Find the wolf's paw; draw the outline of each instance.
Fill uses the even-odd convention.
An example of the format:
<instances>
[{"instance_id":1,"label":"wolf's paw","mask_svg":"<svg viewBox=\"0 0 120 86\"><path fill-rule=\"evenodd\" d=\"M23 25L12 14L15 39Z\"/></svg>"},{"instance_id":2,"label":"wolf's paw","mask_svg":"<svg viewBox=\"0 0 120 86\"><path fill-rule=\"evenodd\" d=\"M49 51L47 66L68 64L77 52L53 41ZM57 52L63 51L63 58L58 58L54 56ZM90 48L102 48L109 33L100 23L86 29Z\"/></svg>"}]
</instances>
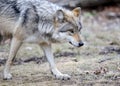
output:
<instances>
[{"instance_id":1,"label":"wolf's paw","mask_svg":"<svg viewBox=\"0 0 120 86\"><path fill-rule=\"evenodd\" d=\"M58 75L55 75L56 78L60 80L70 80L71 76L70 76L67 74L62 74Z\"/></svg>"},{"instance_id":2,"label":"wolf's paw","mask_svg":"<svg viewBox=\"0 0 120 86\"><path fill-rule=\"evenodd\" d=\"M9 72L8 74L4 74L4 76L3 80L11 80L12 78L12 76Z\"/></svg>"},{"instance_id":3,"label":"wolf's paw","mask_svg":"<svg viewBox=\"0 0 120 86\"><path fill-rule=\"evenodd\" d=\"M71 76L70 76L67 74L62 74L61 72L56 69L52 69L51 72L55 77L56 78L60 80L70 80Z\"/></svg>"}]
</instances>

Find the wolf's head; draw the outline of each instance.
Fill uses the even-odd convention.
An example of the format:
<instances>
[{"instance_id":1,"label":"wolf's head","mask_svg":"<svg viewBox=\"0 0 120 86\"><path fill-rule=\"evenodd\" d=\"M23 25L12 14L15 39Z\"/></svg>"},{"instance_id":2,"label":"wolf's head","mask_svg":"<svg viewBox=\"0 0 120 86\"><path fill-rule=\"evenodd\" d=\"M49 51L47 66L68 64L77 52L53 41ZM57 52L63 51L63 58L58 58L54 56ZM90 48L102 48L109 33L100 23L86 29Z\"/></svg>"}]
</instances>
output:
<instances>
[{"instance_id":1,"label":"wolf's head","mask_svg":"<svg viewBox=\"0 0 120 86\"><path fill-rule=\"evenodd\" d=\"M55 26L54 24L56 31L55 29L56 33L55 31L54 35L58 40L65 40L69 42L71 44L75 46L79 47L84 45L81 39L80 32L82 27L80 19L81 12L81 8L78 7L76 8L71 11L63 10L59 10L56 12L54 20L55 24Z\"/></svg>"}]
</instances>

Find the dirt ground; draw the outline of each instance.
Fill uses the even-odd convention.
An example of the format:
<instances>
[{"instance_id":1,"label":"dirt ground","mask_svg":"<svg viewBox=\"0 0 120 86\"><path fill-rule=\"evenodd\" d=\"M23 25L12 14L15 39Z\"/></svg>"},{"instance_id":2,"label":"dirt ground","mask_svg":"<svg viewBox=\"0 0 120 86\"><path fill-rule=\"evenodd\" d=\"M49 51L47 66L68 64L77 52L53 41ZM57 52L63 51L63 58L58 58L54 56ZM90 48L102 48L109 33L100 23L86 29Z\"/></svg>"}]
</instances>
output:
<instances>
[{"instance_id":1,"label":"dirt ground","mask_svg":"<svg viewBox=\"0 0 120 86\"><path fill-rule=\"evenodd\" d=\"M7 58L9 49L9 45L7 44L3 46L0 46L0 86L120 86L120 16L117 16L118 11L118 9L120 13L120 9L116 8L114 9L117 9L117 14L115 10L112 10L107 8L107 12L106 10L102 11L98 11L92 10L91 12L85 11L82 12L82 18L81 16L83 27L83 28L81 32L85 45L83 47L79 48L74 47L71 45L67 43L63 44L54 44L53 46L53 50L57 67L58 67L58 69L64 73L69 73L67 74L71 75L71 79L66 81L62 80L56 80L54 76L52 76L49 70L49 66L48 63L45 58L41 49L39 49L38 45L28 44L24 44L19 51L12 67L11 71L13 75L13 79L7 81L3 80L3 70L5 62Z\"/></svg>"}]
</instances>

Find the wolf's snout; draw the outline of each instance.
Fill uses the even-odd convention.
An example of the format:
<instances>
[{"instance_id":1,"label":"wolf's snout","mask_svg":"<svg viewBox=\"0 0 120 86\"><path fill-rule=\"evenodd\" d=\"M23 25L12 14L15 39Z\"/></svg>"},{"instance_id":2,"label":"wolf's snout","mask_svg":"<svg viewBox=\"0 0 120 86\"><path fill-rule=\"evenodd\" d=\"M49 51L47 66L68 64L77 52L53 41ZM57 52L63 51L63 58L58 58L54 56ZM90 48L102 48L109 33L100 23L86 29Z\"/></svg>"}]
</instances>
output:
<instances>
[{"instance_id":1,"label":"wolf's snout","mask_svg":"<svg viewBox=\"0 0 120 86\"><path fill-rule=\"evenodd\" d=\"M71 44L77 47L80 47L84 45L84 43L82 42L78 42L80 43L75 44L71 42L68 42Z\"/></svg>"},{"instance_id":2,"label":"wolf's snout","mask_svg":"<svg viewBox=\"0 0 120 86\"><path fill-rule=\"evenodd\" d=\"M80 47L84 45L84 43L82 42L80 42L78 47Z\"/></svg>"}]
</instances>

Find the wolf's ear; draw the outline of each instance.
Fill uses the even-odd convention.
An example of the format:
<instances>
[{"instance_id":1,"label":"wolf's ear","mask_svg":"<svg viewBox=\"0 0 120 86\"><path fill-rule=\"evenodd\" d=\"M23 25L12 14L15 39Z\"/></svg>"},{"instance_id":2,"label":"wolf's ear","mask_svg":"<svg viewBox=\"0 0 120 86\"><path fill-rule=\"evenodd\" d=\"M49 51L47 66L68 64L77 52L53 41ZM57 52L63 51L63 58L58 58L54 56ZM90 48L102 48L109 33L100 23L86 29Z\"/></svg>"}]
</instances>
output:
<instances>
[{"instance_id":1,"label":"wolf's ear","mask_svg":"<svg viewBox=\"0 0 120 86\"><path fill-rule=\"evenodd\" d=\"M80 7L76 7L76 8L72 10L73 14L78 17L79 15L80 17L81 12L81 8Z\"/></svg>"},{"instance_id":2,"label":"wolf's ear","mask_svg":"<svg viewBox=\"0 0 120 86\"><path fill-rule=\"evenodd\" d=\"M63 11L61 10L57 10L56 14L55 15L55 20L59 22L62 22L64 20L65 16Z\"/></svg>"}]
</instances>

